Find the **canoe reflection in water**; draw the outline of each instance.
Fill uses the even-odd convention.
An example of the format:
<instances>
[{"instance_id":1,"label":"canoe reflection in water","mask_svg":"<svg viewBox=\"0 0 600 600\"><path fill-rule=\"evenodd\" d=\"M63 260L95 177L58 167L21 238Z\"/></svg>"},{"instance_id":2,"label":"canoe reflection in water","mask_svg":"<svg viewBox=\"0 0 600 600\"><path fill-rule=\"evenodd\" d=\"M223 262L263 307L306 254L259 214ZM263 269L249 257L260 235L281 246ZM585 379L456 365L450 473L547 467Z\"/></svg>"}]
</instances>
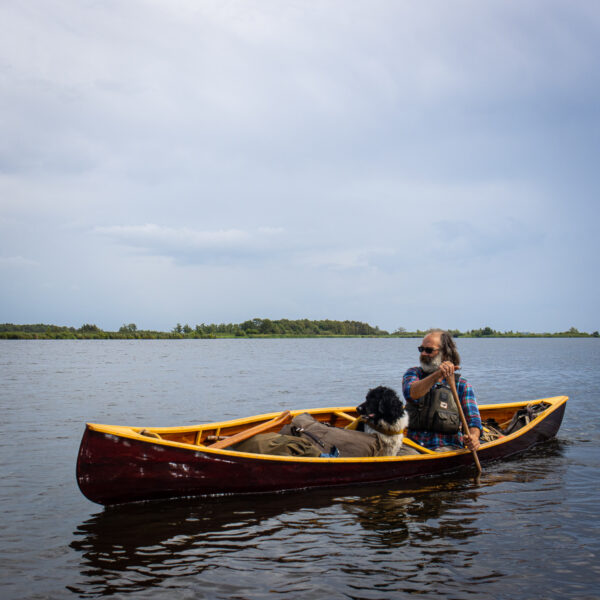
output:
<instances>
[{"instance_id":1,"label":"canoe reflection in water","mask_svg":"<svg viewBox=\"0 0 600 600\"><path fill-rule=\"evenodd\" d=\"M255 597L274 592L300 597L307 592L329 593L331 597L349 597L351 590L366 589L378 580L382 590L416 592L442 585L472 586L499 580L506 575L496 568L477 567L478 541L494 528L494 496L526 485L530 494L542 487L547 491L548 481L557 471L561 458L560 442L551 441L529 452L527 457L508 461L492 473L484 473L479 487L468 477L432 477L411 488L408 484L376 484L363 487L357 494L357 487L254 496L162 501L121 505L103 509L76 529L71 547L81 553L80 579L68 588L83 597L134 592L157 587L167 590L194 590L195 597ZM448 580L447 569L456 569L461 573Z\"/></svg>"}]
</instances>

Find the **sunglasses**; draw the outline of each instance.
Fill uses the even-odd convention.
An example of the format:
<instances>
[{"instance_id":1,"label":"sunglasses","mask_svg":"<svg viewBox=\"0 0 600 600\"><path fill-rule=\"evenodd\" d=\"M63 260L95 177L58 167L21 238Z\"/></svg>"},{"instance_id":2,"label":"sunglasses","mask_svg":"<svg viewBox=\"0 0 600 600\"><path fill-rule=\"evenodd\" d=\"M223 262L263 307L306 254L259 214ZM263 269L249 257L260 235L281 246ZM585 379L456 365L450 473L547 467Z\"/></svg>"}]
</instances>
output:
<instances>
[{"instance_id":1,"label":"sunglasses","mask_svg":"<svg viewBox=\"0 0 600 600\"><path fill-rule=\"evenodd\" d=\"M437 350L439 349L437 348L431 347L419 346L418 349L419 353L423 353L424 352L427 354L431 354Z\"/></svg>"}]
</instances>

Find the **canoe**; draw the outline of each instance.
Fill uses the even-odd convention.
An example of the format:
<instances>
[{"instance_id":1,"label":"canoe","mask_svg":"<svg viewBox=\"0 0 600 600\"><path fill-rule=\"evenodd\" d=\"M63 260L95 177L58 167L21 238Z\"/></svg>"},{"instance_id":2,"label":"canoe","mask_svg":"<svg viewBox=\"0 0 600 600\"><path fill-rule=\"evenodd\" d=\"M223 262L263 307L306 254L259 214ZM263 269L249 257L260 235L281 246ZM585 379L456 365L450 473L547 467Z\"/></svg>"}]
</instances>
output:
<instances>
[{"instance_id":1,"label":"canoe","mask_svg":"<svg viewBox=\"0 0 600 600\"><path fill-rule=\"evenodd\" d=\"M307 412L319 421L338 427L346 427L358 417L355 408L340 407L290 411L286 414L272 413L209 424L178 427L132 427L86 423L77 461L77 480L80 490L89 500L104 505L164 498L276 492L312 488L357 485L409 479L445 473L461 469L473 468L473 455L467 450L437 453L418 446L405 438L405 443L418 448L422 454L359 458L329 457L278 456L237 452L229 447L233 440L245 436L247 431L278 431L285 418ZM561 425L568 397L559 396L526 402L480 405L482 420L494 419L501 427L506 427L517 411L528 406L543 408L528 424L510 434L481 445L477 455L482 464L516 455L555 436Z\"/></svg>"}]
</instances>

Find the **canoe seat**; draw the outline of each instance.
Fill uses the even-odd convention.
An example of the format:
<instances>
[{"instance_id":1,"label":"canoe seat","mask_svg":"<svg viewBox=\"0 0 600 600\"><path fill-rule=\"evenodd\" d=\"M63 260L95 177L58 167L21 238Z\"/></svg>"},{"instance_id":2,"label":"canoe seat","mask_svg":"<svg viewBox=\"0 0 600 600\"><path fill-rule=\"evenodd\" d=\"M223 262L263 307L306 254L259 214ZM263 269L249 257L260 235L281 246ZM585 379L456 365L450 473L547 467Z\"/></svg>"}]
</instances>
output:
<instances>
[{"instance_id":1,"label":"canoe seat","mask_svg":"<svg viewBox=\"0 0 600 600\"><path fill-rule=\"evenodd\" d=\"M404 436L403 440L403 444L407 446L412 448L422 454L436 454L435 451L420 445L415 442L411 439Z\"/></svg>"},{"instance_id":2,"label":"canoe seat","mask_svg":"<svg viewBox=\"0 0 600 600\"><path fill-rule=\"evenodd\" d=\"M142 429L139 433L141 435L152 438L157 439L162 439L162 437L158 434L154 432L150 431L146 429Z\"/></svg>"}]
</instances>

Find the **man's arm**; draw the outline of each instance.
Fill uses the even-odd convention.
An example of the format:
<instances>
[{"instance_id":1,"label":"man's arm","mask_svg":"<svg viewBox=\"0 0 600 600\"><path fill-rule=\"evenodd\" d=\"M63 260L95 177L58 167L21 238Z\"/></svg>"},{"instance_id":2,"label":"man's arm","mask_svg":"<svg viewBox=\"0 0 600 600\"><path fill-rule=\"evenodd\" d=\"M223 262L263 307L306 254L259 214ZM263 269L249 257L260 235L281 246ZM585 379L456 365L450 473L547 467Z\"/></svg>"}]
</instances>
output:
<instances>
[{"instance_id":1,"label":"man's arm","mask_svg":"<svg viewBox=\"0 0 600 600\"><path fill-rule=\"evenodd\" d=\"M441 364L439 369L422 379L413 382L410 387L410 397L415 400L424 396L433 386L436 383L444 378L448 379L454 376L454 372L455 368L454 364L449 361L446 361Z\"/></svg>"},{"instance_id":2,"label":"man's arm","mask_svg":"<svg viewBox=\"0 0 600 600\"><path fill-rule=\"evenodd\" d=\"M475 427L469 427L469 435L464 436L464 442L468 449L472 451L478 450L480 446L480 438L481 432L479 428Z\"/></svg>"},{"instance_id":3,"label":"man's arm","mask_svg":"<svg viewBox=\"0 0 600 600\"><path fill-rule=\"evenodd\" d=\"M466 382L460 396L461 403L469 429L468 435L464 435L464 442L469 450L477 450L480 446L480 437L482 430L480 414L472 387Z\"/></svg>"}]
</instances>

